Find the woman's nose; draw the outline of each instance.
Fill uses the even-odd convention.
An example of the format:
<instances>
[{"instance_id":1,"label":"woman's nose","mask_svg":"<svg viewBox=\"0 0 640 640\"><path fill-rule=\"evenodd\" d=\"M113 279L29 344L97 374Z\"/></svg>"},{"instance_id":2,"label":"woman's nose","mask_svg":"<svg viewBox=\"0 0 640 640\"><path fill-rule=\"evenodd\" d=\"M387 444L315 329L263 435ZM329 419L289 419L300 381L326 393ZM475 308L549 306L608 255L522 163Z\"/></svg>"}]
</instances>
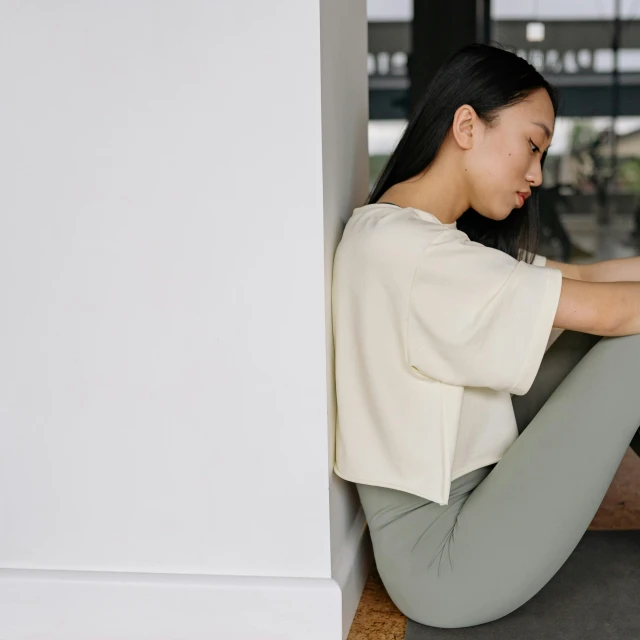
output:
<instances>
[{"instance_id":1,"label":"woman's nose","mask_svg":"<svg viewBox=\"0 0 640 640\"><path fill-rule=\"evenodd\" d=\"M533 168L528 172L526 176L526 180L530 183L532 187L538 187L542 184L543 178L542 172L542 168L538 164L537 169Z\"/></svg>"}]
</instances>

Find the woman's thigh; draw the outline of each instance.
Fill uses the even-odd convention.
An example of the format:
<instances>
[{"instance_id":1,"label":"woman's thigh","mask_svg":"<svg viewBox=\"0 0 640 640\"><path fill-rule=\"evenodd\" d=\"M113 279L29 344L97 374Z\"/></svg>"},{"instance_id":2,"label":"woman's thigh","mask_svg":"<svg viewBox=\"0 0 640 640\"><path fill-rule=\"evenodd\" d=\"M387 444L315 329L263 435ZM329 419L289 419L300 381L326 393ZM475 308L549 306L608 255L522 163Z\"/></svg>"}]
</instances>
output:
<instances>
[{"instance_id":1,"label":"woman's thigh","mask_svg":"<svg viewBox=\"0 0 640 640\"><path fill-rule=\"evenodd\" d=\"M424 624L442 627L465 627L494 620L510 613L530 599L552 578L578 544L601 503L632 437L640 424L640 335L600 339L564 378L498 463L452 482L452 499L444 506L400 492L381 494L379 488L358 486L368 519L380 574L394 602L409 617Z\"/></svg>"},{"instance_id":2,"label":"woman's thigh","mask_svg":"<svg viewBox=\"0 0 640 640\"><path fill-rule=\"evenodd\" d=\"M387 488L360 484L356 485L370 531L377 569L391 599L404 614L421 623L440 627L431 616L431 611L439 609L442 596L449 600L448 591L442 588L442 563L449 564L444 573L453 568L458 568L458 561L451 558L449 542L459 514L466 500L475 488L484 480L495 465L491 465L473 471L454 480L451 485L448 505L442 505L409 493Z\"/></svg>"}]
</instances>

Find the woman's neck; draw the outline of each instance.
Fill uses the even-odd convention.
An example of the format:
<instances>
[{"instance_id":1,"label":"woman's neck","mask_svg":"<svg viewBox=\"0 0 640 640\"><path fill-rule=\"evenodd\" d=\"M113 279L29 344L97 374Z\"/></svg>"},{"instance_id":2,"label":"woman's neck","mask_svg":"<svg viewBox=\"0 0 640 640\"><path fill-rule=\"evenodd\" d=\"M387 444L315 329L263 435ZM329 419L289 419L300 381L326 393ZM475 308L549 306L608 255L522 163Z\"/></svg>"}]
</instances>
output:
<instances>
[{"instance_id":1,"label":"woman's neck","mask_svg":"<svg viewBox=\"0 0 640 640\"><path fill-rule=\"evenodd\" d=\"M466 193L467 189L464 179L460 177L460 158L455 163L448 159L446 154L442 154L438 160L431 164L426 172L403 182L395 184L382 194L378 201L396 204L403 207L412 207L433 214L444 224L454 223L470 206Z\"/></svg>"}]
</instances>

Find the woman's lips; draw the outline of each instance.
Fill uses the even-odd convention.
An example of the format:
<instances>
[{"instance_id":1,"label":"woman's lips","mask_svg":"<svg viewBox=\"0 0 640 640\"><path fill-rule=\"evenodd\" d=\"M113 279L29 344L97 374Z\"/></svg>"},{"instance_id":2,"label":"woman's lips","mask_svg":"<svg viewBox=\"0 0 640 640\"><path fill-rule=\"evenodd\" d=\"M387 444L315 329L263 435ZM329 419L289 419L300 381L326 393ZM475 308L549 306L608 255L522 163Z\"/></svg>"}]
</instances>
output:
<instances>
[{"instance_id":1,"label":"woman's lips","mask_svg":"<svg viewBox=\"0 0 640 640\"><path fill-rule=\"evenodd\" d=\"M523 206L525 201L528 196L528 194L525 194L521 192L517 192L518 197L520 205L521 206Z\"/></svg>"}]
</instances>

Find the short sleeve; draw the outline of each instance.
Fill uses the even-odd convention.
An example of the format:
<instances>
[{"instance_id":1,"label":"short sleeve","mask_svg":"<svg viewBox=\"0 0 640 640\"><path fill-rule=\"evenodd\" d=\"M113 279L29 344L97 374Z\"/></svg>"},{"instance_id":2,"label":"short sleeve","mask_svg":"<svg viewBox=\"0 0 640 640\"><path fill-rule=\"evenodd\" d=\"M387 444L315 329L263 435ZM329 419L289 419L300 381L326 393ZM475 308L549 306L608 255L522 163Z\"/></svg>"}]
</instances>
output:
<instances>
[{"instance_id":1,"label":"short sleeve","mask_svg":"<svg viewBox=\"0 0 640 640\"><path fill-rule=\"evenodd\" d=\"M553 344L559 337L563 333L564 329L557 328L553 328L550 333L547 345L545 349L545 354ZM533 258L532 263L533 265L545 267L547 263L547 259L545 256L538 254L533 254ZM529 253L525 254L528 255L532 255ZM520 256L525 255L521 253Z\"/></svg>"},{"instance_id":2,"label":"short sleeve","mask_svg":"<svg viewBox=\"0 0 640 640\"><path fill-rule=\"evenodd\" d=\"M562 286L562 273L559 269L544 268L515 259L506 253L470 240L466 234L455 229L441 234L422 252L410 292L405 346L408 362L414 374L458 386L483 387L523 395L529 390L542 361L556 314Z\"/></svg>"}]
</instances>

